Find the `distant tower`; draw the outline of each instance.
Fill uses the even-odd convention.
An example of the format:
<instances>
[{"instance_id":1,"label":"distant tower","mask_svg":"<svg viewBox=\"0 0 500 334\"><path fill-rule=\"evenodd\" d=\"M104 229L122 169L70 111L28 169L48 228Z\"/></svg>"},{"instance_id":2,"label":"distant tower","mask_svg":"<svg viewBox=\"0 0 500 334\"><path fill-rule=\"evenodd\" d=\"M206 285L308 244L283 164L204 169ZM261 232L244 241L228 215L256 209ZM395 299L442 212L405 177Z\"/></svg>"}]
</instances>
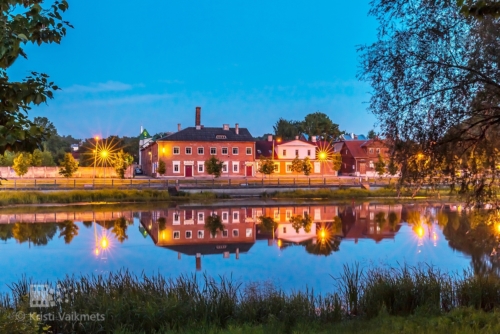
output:
<instances>
[{"instance_id":1,"label":"distant tower","mask_svg":"<svg viewBox=\"0 0 500 334\"><path fill-rule=\"evenodd\" d=\"M140 151L142 147L150 141L152 140L152 138L147 130L143 128L142 124L140 130L141 130L139 138L139 164L142 168L141 153Z\"/></svg>"}]
</instances>

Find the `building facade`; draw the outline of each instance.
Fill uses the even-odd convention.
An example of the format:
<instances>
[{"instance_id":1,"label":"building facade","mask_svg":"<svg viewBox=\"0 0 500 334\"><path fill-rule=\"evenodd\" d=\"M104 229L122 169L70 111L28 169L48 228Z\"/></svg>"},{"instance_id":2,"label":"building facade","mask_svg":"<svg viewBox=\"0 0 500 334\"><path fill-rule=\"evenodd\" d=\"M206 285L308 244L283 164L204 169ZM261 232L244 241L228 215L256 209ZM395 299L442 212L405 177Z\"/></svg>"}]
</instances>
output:
<instances>
[{"instance_id":1,"label":"building facade","mask_svg":"<svg viewBox=\"0 0 500 334\"><path fill-rule=\"evenodd\" d=\"M339 142L334 144L334 150L341 153L342 163L340 171L341 175L364 176L378 176L375 167L380 155L386 164L388 163L390 156L389 148L385 141L378 139L373 139L369 140L352 140Z\"/></svg>"}]
</instances>

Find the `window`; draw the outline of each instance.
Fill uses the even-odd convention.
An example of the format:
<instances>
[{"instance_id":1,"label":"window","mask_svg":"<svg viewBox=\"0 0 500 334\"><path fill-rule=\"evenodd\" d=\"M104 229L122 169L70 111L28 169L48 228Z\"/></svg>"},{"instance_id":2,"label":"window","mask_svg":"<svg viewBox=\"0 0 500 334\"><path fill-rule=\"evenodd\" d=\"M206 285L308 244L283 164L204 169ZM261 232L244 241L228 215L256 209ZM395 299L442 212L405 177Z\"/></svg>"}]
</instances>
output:
<instances>
[{"instance_id":1,"label":"window","mask_svg":"<svg viewBox=\"0 0 500 334\"><path fill-rule=\"evenodd\" d=\"M303 217L305 217L306 215L310 215L309 214L308 210L303 210Z\"/></svg>"},{"instance_id":2,"label":"window","mask_svg":"<svg viewBox=\"0 0 500 334\"><path fill-rule=\"evenodd\" d=\"M222 221L227 223L228 221L228 212L222 212Z\"/></svg>"},{"instance_id":3,"label":"window","mask_svg":"<svg viewBox=\"0 0 500 334\"><path fill-rule=\"evenodd\" d=\"M173 239L180 239L180 231L174 231L173 234Z\"/></svg>"},{"instance_id":4,"label":"window","mask_svg":"<svg viewBox=\"0 0 500 334\"><path fill-rule=\"evenodd\" d=\"M200 212L199 214L198 212L198 223L204 223L204 213Z\"/></svg>"},{"instance_id":5,"label":"window","mask_svg":"<svg viewBox=\"0 0 500 334\"><path fill-rule=\"evenodd\" d=\"M373 153L373 148L369 148L369 153Z\"/></svg>"},{"instance_id":6,"label":"window","mask_svg":"<svg viewBox=\"0 0 500 334\"><path fill-rule=\"evenodd\" d=\"M199 173L203 173L204 171L204 163L200 163L199 161L198 166L198 171Z\"/></svg>"},{"instance_id":7,"label":"window","mask_svg":"<svg viewBox=\"0 0 500 334\"><path fill-rule=\"evenodd\" d=\"M320 173L321 171L321 163L319 162L314 162L314 173Z\"/></svg>"},{"instance_id":8,"label":"window","mask_svg":"<svg viewBox=\"0 0 500 334\"><path fill-rule=\"evenodd\" d=\"M173 172L176 173L180 173L180 162L173 162Z\"/></svg>"},{"instance_id":9,"label":"window","mask_svg":"<svg viewBox=\"0 0 500 334\"><path fill-rule=\"evenodd\" d=\"M173 217L174 221L173 219L173 224L177 224L176 225L180 224L180 214L177 212L175 212Z\"/></svg>"},{"instance_id":10,"label":"window","mask_svg":"<svg viewBox=\"0 0 500 334\"><path fill-rule=\"evenodd\" d=\"M187 155L191 155L192 153L192 148L191 147L187 147L185 148L185 152Z\"/></svg>"},{"instance_id":11,"label":"window","mask_svg":"<svg viewBox=\"0 0 500 334\"><path fill-rule=\"evenodd\" d=\"M198 149L198 153L199 155L203 155L204 153L204 148L203 147L199 147Z\"/></svg>"},{"instance_id":12,"label":"window","mask_svg":"<svg viewBox=\"0 0 500 334\"><path fill-rule=\"evenodd\" d=\"M216 155L217 151L215 147L211 147L210 150L210 154L212 155Z\"/></svg>"},{"instance_id":13,"label":"window","mask_svg":"<svg viewBox=\"0 0 500 334\"><path fill-rule=\"evenodd\" d=\"M228 153L228 148L227 147L223 147L222 150L222 154L227 155Z\"/></svg>"},{"instance_id":14,"label":"window","mask_svg":"<svg viewBox=\"0 0 500 334\"><path fill-rule=\"evenodd\" d=\"M376 151L376 153L380 153L380 148L377 148Z\"/></svg>"},{"instance_id":15,"label":"window","mask_svg":"<svg viewBox=\"0 0 500 334\"><path fill-rule=\"evenodd\" d=\"M299 150L295 150L295 156L298 157L299 155Z\"/></svg>"},{"instance_id":16,"label":"window","mask_svg":"<svg viewBox=\"0 0 500 334\"><path fill-rule=\"evenodd\" d=\"M369 217L370 220L374 220L374 212L370 212Z\"/></svg>"},{"instance_id":17,"label":"window","mask_svg":"<svg viewBox=\"0 0 500 334\"><path fill-rule=\"evenodd\" d=\"M239 163L237 162L233 162L233 172L238 173L239 171Z\"/></svg>"},{"instance_id":18,"label":"window","mask_svg":"<svg viewBox=\"0 0 500 334\"><path fill-rule=\"evenodd\" d=\"M233 212L233 222L239 222L239 212Z\"/></svg>"},{"instance_id":19,"label":"window","mask_svg":"<svg viewBox=\"0 0 500 334\"><path fill-rule=\"evenodd\" d=\"M321 210L317 208L315 208L314 211L314 220L321 220Z\"/></svg>"},{"instance_id":20,"label":"window","mask_svg":"<svg viewBox=\"0 0 500 334\"><path fill-rule=\"evenodd\" d=\"M278 173L279 173L280 169L279 167L279 163L275 163L274 166L275 172Z\"/></svg>"},{"instance_id":21,"label":"window","mask_svg":"<svg viewBox=\"0 0 500 334\"><path fill-rule=\"evenodd\" d=\"M222 169L223 173L227 173L228 171L228 164L227 162L223 162Z\"/></svg>"},{"instance_id":22,"label":"window","mask_svg":"<svg viewBox=\"0 0 500 334\"><path fill-rule=\"evenodd\" d=\"M292 216L292 211L290 210L286 210L286 220L288 221Z\"/></svg>"},{"instance_id":23,"label":"window","mask_svg":"<svg viewBox=\"0 0 500 334\"><path fill-rule=\"evenodd\" d=\"M222 233L222 237L227 238L228 236L228 230L224 230Z\"/></svg>"},{"instance_id":24,"label":"window","mask_svg":"<svg viewBox=\"0 0 500 334\"><path fill-rule=\"evenodd\" d=\"M374 168L374 165L373 161L369 161L369 166L370 168Z\"/></svg>"},{"instance_id":25,"label":"window","mask_svg":"<svg viewBox=\"0 0 500 334\"><path fill-rule=\"evenodd\" d=\"M226 139L227 138L226 135L216 135L216 139Z\"/></svg>"},{"instance_id":26,"label":"window","mask_svg":"<svg viewBox=\"0 0 500 334\"><path fill-rule=\"evenodd\" d=\"M186 231L185 233L186 239L191 239L192 237L192 231Z\"/></svg>"},{"instance_id":27,"label":"window","mask_svg":"<svg viewBox=\"0 0 500 334\"><path fill-rule=\"evenodd\" d=\"M239 151L237 147L233 147L232 150L232 154L234 155L238 155L239 153Z\"/></svg>"},{"instance_id":28,"label":"window","mask_svg":"<svg viewBox=\"0 0 500 334\"><path fill-rule=\"evenodd\" d=\"M192 220L193 218L193 210L186 210L185 213L185 220ZM186 225L186 222L185 223Z\"/></svg>"},{"instance_id":29,"label":"window","mask_svg":"<svg viewBox=\"0 0 500 334\"><path fill-rule=\"evenodd\" d=\"M311 156L311 150L307 150L307 156Z\"/></svg>"},{"instance_id":30,"label":"window","mask_svg":"<svg viewBox=\"0 0 500 334\"><path fill-rule=\"evenodd\" d=\"M246 155L252 155L252 148L251 147L247 147L246 150Z\"/></svg>"},{"instance_id":31,"label":"window","mask_svg":"<svg viewBox=\"0 0 500 334\"><path fill-rule=\"evenodd\" d=\"M274 220L278 220L280 219L280 215L279 210L274 210Z\"/></svg>"},{"instance_id":32,"label":"window","mask_svg":"<svg viewBox=\"0 0 500 334\"><path fill-rule=\"evenodd\" d=\"M355 165L352 165L352 169L355 170Z\"/></svg>"},{"instance_id":33,"label":"window","mask_svg":"<svg viewBox=\"0 0 500 334\"><path fill-rule=\"evenodd\" d=\"M285 226L284 228L283 226L283 233L286 234L286 230L287 231Z\"/></svg>"},{"instance_id":34,"label":"window","mask_svg":"<svg viewBox=\"0 0 500 334\"><path fill-rule=\"evenodd\" d=\"M246 231L246 237L252 237L253 229L251 228L247 228Z\"/></svg>"},{"instance_id":35,"label":"window","mask_svg":"<svg viewBox=\"0 0 500 334\"><path fill-rule=\"evenodd\" d=\"M176 155L180 154L180 148L178 147L174 147L173 150L173 154Z\"/></svg>"},{"instance_id":36,"label":"window","mask_svg":"<svg viewBox=\"0 0 500 334\"><path fill-rule=\"evenodd\" d=\"M286 163L286 171L287 173L291 173L292 171L292 164L290 163Z\"/></svg>"},{"instance_id":37,"label":"window","mask_svg":"<svg viewBox=\"0 0 500 334\"><path fill-rule=\"evenodd\" d=\"M198 230L198 234L197 234L200 239L204 238L204 230Z\"/></svg>"},{"instance_id":38,"label":"window","mask_svg":"<svg viewBox=\"0 0 500 334\"><path fill-rule=\"evenodd\" d=\"M234 237L238 237L239 235L239 230L235 229L232 231L233 238Z\"/></svg>"},{"instance_id":39,"label":"window","mask_svg":"<svg viewBox=\"0 0 500 334\"><path fill-rule=\"evenodd\" d=\"M283 153L283 154L281 155L286 156L286 150L284 148Z\"/></svg>"}]
</instances>

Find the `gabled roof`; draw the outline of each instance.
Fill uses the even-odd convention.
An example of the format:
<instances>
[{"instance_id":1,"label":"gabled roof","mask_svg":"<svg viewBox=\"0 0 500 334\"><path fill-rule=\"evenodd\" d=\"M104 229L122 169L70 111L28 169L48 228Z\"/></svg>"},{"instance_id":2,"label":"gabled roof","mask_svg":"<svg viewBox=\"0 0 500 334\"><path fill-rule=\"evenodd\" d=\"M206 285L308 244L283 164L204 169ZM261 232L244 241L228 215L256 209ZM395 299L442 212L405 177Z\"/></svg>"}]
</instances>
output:
<instances>
[{"instance_id":1,"label":"gabled roof","mask_svg":"<svg viewBox=\"0 0 500 334\"><path fill-rule=\"evenodd\" d=\"M308 141L304 139L295 139L291 140L283 141L279 143L275 143L275 145L281 146L283 145L287 146L286 145L292 144L295 142L297 145L298 143L305 144L311 146L315 146L314 143Z\"/></svg>"},{"instance_id":2,"label":"gabled roof","mask_svg":"<svg viewBox=\"0 0 500 334\"><path fill-rule=\"evenodd\" d=\"M362 140L349 140L343 142L345 146L346 146L350 153L354 158L368 158L368 156L362 146L366 141Z\"/></svg>"},{"instance_id":3,"label":"gabled roof","mask_svg":"<svg viewBox=\"0 0 500 334\"><path fill-rule=\"evenodd\" d=\"M273 147L272 141L263 140L261 141L256 141L256 145L255 147L256 151L255 155L256 159L258 159L262 156L265 158L271 158L272 154L272 145ZM274 155L274 159L279 159L275 151Z\"/></svg>"},{"instance_id":4,"label":"gabled roof","mask_svg":"<svg viewBox=\"0 0 500 334\"><path fill-rule=\"evenodd\" d=\"M151 138L151 135L149 133L146 129L144 129L139 136L139 140L148 139L146 138Z\"/></svg>"},{"instance_id":5,"label":"gabled roof","mask_svg":"<svg viewBox=\"0 0 500 334\"><path fill-rule=\"evenodd\" d=\"M187 128L159 139L157 141L222 141L220 142L229 141L249 141L253 142L254 140L248 129L244 128L239 128L239 134L236 134L235 128L229 128L229 130L223 130L222 128L210 127L203 127L198 130L196 127L187 127Z\"/></svg>"}]
</instances>

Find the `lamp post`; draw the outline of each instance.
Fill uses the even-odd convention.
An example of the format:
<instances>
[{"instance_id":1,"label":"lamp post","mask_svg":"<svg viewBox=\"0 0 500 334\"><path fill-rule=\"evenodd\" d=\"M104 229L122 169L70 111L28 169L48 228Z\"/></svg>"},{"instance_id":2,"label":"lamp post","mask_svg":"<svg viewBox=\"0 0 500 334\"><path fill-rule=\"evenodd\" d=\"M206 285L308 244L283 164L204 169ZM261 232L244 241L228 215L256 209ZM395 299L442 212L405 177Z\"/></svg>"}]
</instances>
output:
<instances>
[{"instance_id":1,"label":"lamp post","mask_svg":"<svg viewBox=\"0 0 500 334\"><path fill-rule=\"evenodd\" d=\"M108 151L106 150L102 150L100 154L102 158L104 163L108 162L107 161ZM104 164L104 178L105 180L105 175L107 164Z\"/></svg>"},{"instance_id":2,"label":"lamp post","mask_svg":"<svg viewBox=\"0 0 500 334\"><path fill-rule=\"evenodd\" d=\"M97 159L98 143L99 137L97 136L95 137L96 145L94 151L94 158L95 156L94 163L94 170L93 177L95 180L96 172L96 163Z\"/></svg>"}]
</instances>

